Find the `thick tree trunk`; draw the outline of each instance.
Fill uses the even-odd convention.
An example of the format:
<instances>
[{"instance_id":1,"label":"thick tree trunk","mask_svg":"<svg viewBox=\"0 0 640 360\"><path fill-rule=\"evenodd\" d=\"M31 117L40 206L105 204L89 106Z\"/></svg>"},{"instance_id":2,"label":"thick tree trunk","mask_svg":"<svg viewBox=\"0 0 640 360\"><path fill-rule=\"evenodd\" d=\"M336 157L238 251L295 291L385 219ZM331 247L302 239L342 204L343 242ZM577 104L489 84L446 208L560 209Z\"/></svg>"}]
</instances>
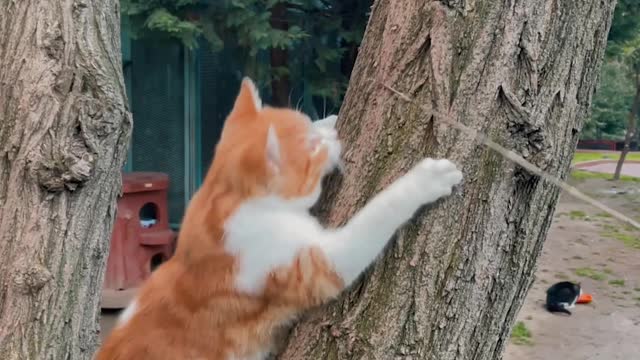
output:
<instances>
[{"instance_id":1,"label":"thick tree trunk","mask_svg":"<svg viewBox=\"0 0 640 360\"><path fill-rule=\"evenodd\" d=\"M383 82L413 96L419 102L483 132L516 151L549 173L566 176L583 120L587 118L608 33L615 0L562 1L558 0L502 1L485 0L466 1L379 0L375 3L340 116L338 130L345 143L346 176L331 179L319 212L330 224L342 224L370 198L423 157L449 158L461 166L465 175L464 185L449 198L426 211L399 232L395 241L362 281L338 301L311 313L296 327L279 359L500 359L512 325L532 281L535 267L558 199L559 189L498 156L472 139L427 116L416 106L406 104L377 84Z\"/></svg>"},{"instance_id":2,"label":"thick tree trunk","mask_svg":"<svg viewBox=\"0 0 640 360\"><path fill-rule=\"evenodd\" d=\"M631 144L635 136L637 126L636 125L636 119L637 115L640 110L640 74L636 74L635 78L636 88L636 93L634 97L632 107L628 115L628 123L625 136L623 149L621 153L620 157L617 163L613 178L613 180L619 180L621 175L623 165L625 161L627 155L630 150Z\"/></svg>"},{"instance_id":3,"label":"thick tree trunk","mask_svg":"<svg viewBox=\"0 0 640 360\"><path fill-rule=\"evenodd\" d=\"M0 149L0 360L90 359L97 345L99 330L97 322L101 289L115 209L115 201L120 189L120 170L124 161L132 125L121 70L119 8L117 0L22 0L0 2Z\"/></svg>"}]
</instances>

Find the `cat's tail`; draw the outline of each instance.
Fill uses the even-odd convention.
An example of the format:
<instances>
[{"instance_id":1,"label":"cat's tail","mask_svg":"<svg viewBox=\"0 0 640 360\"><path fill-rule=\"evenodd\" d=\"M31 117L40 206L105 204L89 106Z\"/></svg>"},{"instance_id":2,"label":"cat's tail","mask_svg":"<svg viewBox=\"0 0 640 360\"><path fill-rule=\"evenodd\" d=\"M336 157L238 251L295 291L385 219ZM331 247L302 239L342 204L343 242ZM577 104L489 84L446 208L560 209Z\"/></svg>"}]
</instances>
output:
<instances>
[{"instance_id":1,"label":"cat's tail","mask_svg":"<svg viewBox=\"0 0 640 360\"><path fill-rule=\"evenodd\" d=\"M564 305L560 304L547 304L547 310L552 313L558 312L565 313L571 316L572 314Z\"/></svg>"}]
</instances>

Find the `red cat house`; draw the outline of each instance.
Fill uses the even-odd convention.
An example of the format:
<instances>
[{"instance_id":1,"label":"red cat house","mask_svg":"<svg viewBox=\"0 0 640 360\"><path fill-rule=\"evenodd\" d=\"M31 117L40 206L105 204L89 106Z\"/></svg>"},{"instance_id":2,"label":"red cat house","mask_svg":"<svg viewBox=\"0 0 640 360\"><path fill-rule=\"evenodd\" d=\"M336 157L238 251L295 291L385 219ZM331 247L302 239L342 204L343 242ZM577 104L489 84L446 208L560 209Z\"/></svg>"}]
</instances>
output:
<instances>
[{"instance_id":1,"label":"red cat house","mask_svg":"<svg viewBox=\"0 0 640 360\"><path fill-rule=\"evenodd\" d=\"M167 174L150 172L132 172L123 174L122 196L118 200L116 218L112 235L110 251L102 293L102 308L115 309L124 308L133 296L138 287L150 276L155 267L168 259L173 253L176 235L169 227L167 200L168 196L169 178Z\"/></svg>"}]
</instances>

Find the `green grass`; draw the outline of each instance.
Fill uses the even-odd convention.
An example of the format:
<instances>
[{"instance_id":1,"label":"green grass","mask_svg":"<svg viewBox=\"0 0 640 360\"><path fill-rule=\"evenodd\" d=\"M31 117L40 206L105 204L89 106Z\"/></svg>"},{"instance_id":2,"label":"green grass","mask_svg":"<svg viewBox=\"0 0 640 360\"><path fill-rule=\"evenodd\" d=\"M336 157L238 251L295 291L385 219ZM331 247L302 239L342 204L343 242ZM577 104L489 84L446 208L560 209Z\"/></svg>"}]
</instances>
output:
<instances>
[{"instance_id":1,"label":"green grass","mask_svg":"<svg viewBox=\"0 0 640 360\"><path fill-rule=\"evenodd\" d=\"M634 291L640 292L640 288L634 288Z\"/></svg>"},{"instance_id":2,"label":"green grass","mask_svg":"<svg viewBox=\"0 0 640 360\"><path fill-rule=\"evenodd\" d=\"M613 216L608 213L599 213L594 216L598 217L607 218L613 218L611 217Z\"/></svg>"},{"instance_id":3,"label":"green grass","mask_svg":"<svg viewBox=\"0 0 640 360\"><path fill-rule=\"evenodd\" d=\"M621 231L620 229L610 225L605 225L604 227L606 231L602 232L601 236L609 238L615 239L622 242L626 246L630 248L636 249L640 249L640 237Z\"/></svg>"},{"instance_id":4,"label":"green grass","mask_svg":"<svg viewBox=\"0 0 640 360\"><path fill-rule=\"evenodd\" d=\"M576 152L573 159L573 163L589 161L608 159L611 160L618 160L620 156L620 153L610 153L588 152ZM640 160L640 153L628 153L626 159L627 160L633 160L637 161Z\"/></svg>"},{"instance_id":5,"label":"green grass","mask_svg":"<svg viewBox=\"0 0 640 360\"><path fill-rule=\"evenodd\" d=\"M573 164L581 162L606 159L613 160L618 160L620 156L620 153L610 153L588 152L576 152L572 162ZM580 181L591 179L611 179L613 174L591 172L582 170L575 170L571 172L571 178ZM640 178L630 176L622 175L619 181L628 182L640 182ZM640 161L640 153L638 152L627 154L626 160Z\"/></svg>"},{"instance_id":6,"label":"green grass","mask_svg":"<svg viewBox=\"0 0 640 360\"><path fill-rule=\"evenodd\" d=\"M621 287L625 285L625 280L621 279L613 279L615 280L610 280L609 283L611 285Z\"/></svg>"},{"instance_id":7,"label":"green grass","mask_svg":"<svg viewBox=\"0 0 640 360\"><path fill-rule=\"evenodd\" d=\"M571 173L571 178L578 181L582 181L592 179L601 179L608 180L612 179L613 175L612 174L593 172L581 170L573 170ZM640 178L625 175L621 175L620 181L625 182L640 182Z\"/></svg>"},{"instance_id":8,"label":"green grass","mask_svg":"<svg viewBox=\"0 0 640 360\"><path fill-rule=\"evenodd\" d=\"M577 276L590 278L594 280L601 281L606 279L607 278L606 274L603 273L593 269L586 267L584 268L579 268L574 271Z\"/></svg>"},{"instance_id":9,"label":"green grass","mask_svg":"<svg viewBox=\"0 0 640 360\"><path fill-rule=\"evenodd\" d=\"M530 331L522 321L518 321L512 331L511 335L511 339L514 344L519 345L532 345L533 343L532 339L532 335Z\"/></svg>"},{"instance_id":10,"label":"green grass","mask_svg":"<svg viewBox=\"0 0 640 360\"><path fill-rule=\"evenodd\" d=\"M584 219L587 215L584 211L574 210L572 211L570 211L569 216L572 220L580 219Z\"/></svg>"}]
</instances>

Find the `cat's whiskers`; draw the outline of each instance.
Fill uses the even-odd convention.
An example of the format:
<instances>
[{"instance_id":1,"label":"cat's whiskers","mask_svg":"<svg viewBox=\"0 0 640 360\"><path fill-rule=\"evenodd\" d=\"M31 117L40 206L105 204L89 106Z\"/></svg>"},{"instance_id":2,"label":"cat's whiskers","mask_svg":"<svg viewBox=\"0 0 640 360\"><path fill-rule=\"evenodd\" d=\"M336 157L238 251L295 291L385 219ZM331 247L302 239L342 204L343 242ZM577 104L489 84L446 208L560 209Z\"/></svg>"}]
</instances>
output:
<instances>
[{"instance_id":1,"label":"cat's whiskers","mask_svg":"<svg viewBox=\"0 0 640 360\"><path fill-rule=\"evenodd\" d=\"M295 110L296 109L297 111L301 111L301 105L303 98L302 96L301 96L296 104Z\"/></svg>"},{"instance_id":2,"label":"cat's whiskers","mask_svg":"<svg viewBox=\"0 0 640 360\"><path fill-rule=\"evenodd\" d=\"M323 118L326 118L327 114L326 109L326 97L323 97Z\"/></svg>"}]
</instances>

